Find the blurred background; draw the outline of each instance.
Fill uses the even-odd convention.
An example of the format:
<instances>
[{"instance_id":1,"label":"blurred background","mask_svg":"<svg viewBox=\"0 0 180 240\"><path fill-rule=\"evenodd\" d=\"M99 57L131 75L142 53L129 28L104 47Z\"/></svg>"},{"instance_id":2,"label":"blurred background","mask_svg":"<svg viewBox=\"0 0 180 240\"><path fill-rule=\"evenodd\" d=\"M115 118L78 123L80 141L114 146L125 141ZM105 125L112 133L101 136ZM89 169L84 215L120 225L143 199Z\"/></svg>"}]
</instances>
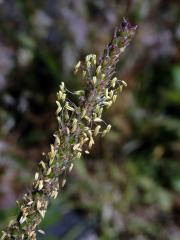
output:
<instances>
[{"instance_id":1,"label":"blurred background","mask_svg":"<svg viewBox=\"0 0 180 240\"><path fill-rule=\"evenodd\" d=\"M46 232L45 236L38 235L38 239L62 240L119 240L180 240L180 234L180 137L180 63L180 9L178 0L129 0L125 1L117 0L25 0L0 0L0 229L4 226L17 211L15 202L28 188L32 180L38 162L41 158L42 152L47 152L52 138L52 134L57 127L55 115L55 100L56 92L61 81L65 81L70 90L75 90L83 87L83 82L73 76L73 67L75 63L89 53L101 54L105 45L109 40L113 30L121 21L124 16L139 27L135 38L127 50L121 57L117 70L117 76L126 81L128 85L115 104L104 115L105 120L112 125L112 131L104 139L97 139L91 154L75 163L75 169L69 177L67 186L60 194L58 199L50 204L48 212L40 227Z\"/></svg>"}]
</instances>

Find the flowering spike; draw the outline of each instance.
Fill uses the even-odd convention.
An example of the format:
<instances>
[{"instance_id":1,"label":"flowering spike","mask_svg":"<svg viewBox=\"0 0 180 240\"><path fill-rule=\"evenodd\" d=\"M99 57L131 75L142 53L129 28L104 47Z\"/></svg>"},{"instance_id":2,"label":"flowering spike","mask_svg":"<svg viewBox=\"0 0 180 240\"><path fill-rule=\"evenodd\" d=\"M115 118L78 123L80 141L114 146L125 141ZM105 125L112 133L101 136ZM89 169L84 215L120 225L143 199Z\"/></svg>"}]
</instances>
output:
<instances>
[{"instance_id":1,"label":"flowering spike","mask_svg":"<svg viewBox=\"0 0 180 240\"><path fill-rule=\"evenodd\" d=\"M36 171L31 190L23 196L22 200L17 203L20 211L14 222L9 224L7 228L3 231L1 239L7 240L11 239L15 239L14 234L16 234L16 239L36 239L36 229L44 217L47 210L48 203L50 198L55 198L58 196L59 188L65 186L66 182L66 174L72 170L73 166L73 160L81 158L82 152L88 153L94 143L93 136L99 135L102 125L106 124L102 119L102 114L105 107L110 107L112 103L116 100L118 92L122 90L123 86L127 85L125 81L121 81L114 77L115 69L117 63L120 55L126 49L134 35L137 27L132 25L124 18L120 27L116 29L110 42L106 47L101 58L99 60L95 54L91 54L86 57L84 61L79 61L75 67L75 73L78 73L82 80L86 81L86 87L84 91L81 90L74 93L80 102L77 106L67 99L67 92L70 93L66 88L64 82L60 83L60 88L57 94L57 112L58 129L54 134L55 139L54 144L50 145L50 150L48 154L43 154L44 159L40 162L39 167ZM112 127L108 124L105 130L100 134L104 137ZM59 178L61 178L61 186L59 184ZM40 233L44 233L41 229Z\"/></svg>"}]
</instances>

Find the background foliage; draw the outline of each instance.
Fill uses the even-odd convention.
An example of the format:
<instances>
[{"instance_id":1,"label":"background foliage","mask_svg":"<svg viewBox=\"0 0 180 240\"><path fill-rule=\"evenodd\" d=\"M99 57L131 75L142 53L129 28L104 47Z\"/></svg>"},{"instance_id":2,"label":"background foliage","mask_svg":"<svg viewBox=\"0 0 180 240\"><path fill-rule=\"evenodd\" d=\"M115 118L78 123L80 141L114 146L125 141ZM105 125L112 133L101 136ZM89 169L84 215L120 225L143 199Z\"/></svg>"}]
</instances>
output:
<instances>
[{"instance_id":1,"label":"background foliage","mask_svg":"<svg viewBox=\"0 0 180 240\"><path fill-rule=\"evenodd\" d=\"M128 83L128 87L119 98L115 105L105 114L106 121L112 124L112 132L103 139L98 139L90 155L76 163L75 169L69 178L68 184L65 190L56 201L52 203L41 227L47 232L46 236L39 236L39 239L120 239L147 240L151 239L176 240L180 238L179 224L180 204L180 199L178 194L180 190L179 157L180 141L179 142L180 131L179 127L180 81L179 49L180 31L178 1L147 0L109 1L82 0L72 1L49 0L41 1L6 0L0 2L0 184L0 228L6 223L16 211L15 202L27 188L30 183L38 161L41 159L41 153L48 150L48 145L52 140L51 134L56 129L55 108L55 93L61 81L65 81L69 89L75 90L83 87L83 83L74 77L72 69L75 63L89 53L100 53L107 42L113 29L125 15L132 22L139 25L137 36L120 61L117 75Z\"/></svg>"}]
</instances>

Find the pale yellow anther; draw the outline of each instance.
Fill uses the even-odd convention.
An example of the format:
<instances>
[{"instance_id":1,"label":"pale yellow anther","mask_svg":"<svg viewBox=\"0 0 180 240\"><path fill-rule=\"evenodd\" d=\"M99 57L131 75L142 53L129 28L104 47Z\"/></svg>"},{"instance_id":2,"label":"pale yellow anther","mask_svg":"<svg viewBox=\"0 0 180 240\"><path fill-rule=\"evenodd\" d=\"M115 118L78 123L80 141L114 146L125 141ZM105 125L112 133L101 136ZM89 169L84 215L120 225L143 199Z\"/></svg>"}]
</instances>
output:
<instances>
[{"instance_id":1,"label":"pale yellow anther","mask_svg":"<svg viewBox=\"0 0 180 240\"><path fill-rule=\"evenodd\" d=\"M114 94L114 91L112 89L109 93L110 98L112 98Z\"/></svg>"},{"instance_id":2,"label":"pale yellow anther","mask_svg":"<svg viewBox=\"0 0 180 240\"><path fill-rule=\"evenodd\" d=\"M65 85L63 81L60 86L61 91L65 91L64 90Z\"/></svg>"},{"instance_id":3,"label":"pale yellow anther","mask_svg":"<svg viewBox=\"0 0 180 240\"><path fill-rule=\"evenodd\" d=\"M93 76L93 82L95 86L97 82L97 77L95 76Z\"/></svg>"},{"instance_id":4,"label":"pale yellow anther","mask_svg":"<svg viewBox=\"0 0 180 240\"><path fill-rule=\"evenodd\" d=\"M68 136L70 134L70 130L67 126L66 131Z\"/></svg>"},{"instance_id":5,"label":"pale yellow anther","mask_svg":"<svg viewBox=\"0 0 180 240\"><path fill-rule=\"evenodd\" d=\"M127 83L123 80L120 82L124 85L123 86L127 87Z\"/></svg>"},{"instance_id":6,"label":"pale yellow anther","mask_svg":"<svg viewBox=\"0 0 180 240\"><path fill-rule=\"evenodd\" d=\"M86 115L84 117L90 124L91 119Z\"/></svg>"},{"instance_id":7,"label":"pale yellow anther","mask_svg":"<svg viewBox=\"0 0 180 240\"><path fill-rule=\"evenodd\" d=\"M52 135L55 137L55 141L59 146L60 144L60 139L58 135L56 134Z\"/></svg>"},{"instance_id":8,"label":"pale yellow anther","mask_svg":"<svg viewBox=\"0 0 180 240\"><path fill-rule=\"evenodd\" d=\"M91 65L90 61L87 61L86 64L87 64L87 68L90 68L91 66Z\"/></svg>"},{"instance_id":9,"label":"pale yellow anther","mask_svg":"<svg viewBox=\"0 0 180 240\"><path fill-rule=\"evenodd\" d=\"M86 75L86 71L83 70L83 77L87 76Z\"/></svg>"},{"instance_id":10,"label":"pale yellow anther","mask_svg":"<svg viewBox=\"0 0 180 240\"><path fill-rule=\"evenodd\" d=\"M122 53L125 51L125 47L121 47L120 50L121 54Z\"/></svg>"},{"instance_id":11,"label":"pale yellow anther","mask_svg":"<svg viewBox=\"0 0 180 240\"><path fill-rule=\"evenodd\" d=\"M108 133L111 129L111 125L109 124L106 129Z\"/></svg>"},{"instance_id":12,"label":"pale yellow anther","mask_svg":"<svg viewBox=\"0 0 180 240\"><path fill-rule=\"evenodd\" d=\"M95 117L94 122L102 122L102 119L100 118L96 118Z\"/></svg>"},{"instance_id":13,"label":"pale yellow anther","mask_svg":"<svg viewBox=\"0 0 180 240\"><path fill-rule=\"evenodd\" d=\"M62 183L62 187L64 187L66 183L66 179L63 179Z\"/></svg>"},{"instance_id":14,"label":"pale yellow anther","mask_svg":"<svg viewBox=\"0 0 180 240\"><path fill-rule=\"evenodd\" d=\"M62 91L59 91L57 94L58 101L59 100L61 100L63 94Z\"/></svg>"},{"instance_id":15,"label":"pale yellow anther","mask_svg":"<svg viewBox=\"0 0 180 240\"><path fill-rule=\"evenodd\" d=\"M39 210L41 207L41 203L38 199L37 204L37 209Z\"/></svg>"},{"instance_id":16,"label":"pale yellow anther","mask_svg":"<svg viewBox=\"0 0 180 240\"><path fill-rule=\"evenodd\" d=\"M76 156L78 159L81 157L82 153L80 152L78 152Z\"/></svg>"},{"instance_id":17,"label":"pale yellow anther","mask_svg":"<svg viewBox=\"0 0 180 240\"><path fill-rule=\"evenodd\" d=\"M43 167L44 171L46 168L46 166L44 162L42 161L41 160L39 164Z\"/></svg>"},{"instance_id":18,"label":"pale yellow anther","mask_svg":"<svg viewBox=\"0 0 180 240\"><path fill-rule=\"evenodd\" d=\"M100 64L97 68L96 72L98 75L101 74L101 68L102 68Z\"/></svg>"},{"instance_id":19,"label":"pale yellow anther","mask_svg":"<svg viewBox=\"0 0 180 240\"><path fill-rule=\"evenodd\" d=\"M74 110L74 108L70 106L68 102L65 104L65 108L68 110L73 112Z\"/></svg>"},{"instance_id":20,"label":"pale yellow anther","mask_svg":"<svg viewBox=\"0 0 180 240\"><path fill-rule=\"evenodd\" d=\"M77 123L77 119L76 118L73 120L72 127L72 132L75 132L77 129L77 125L78 127Z\"/></svg>"},{"instance_id":21,"label":"pale yellow anther","mask_svg":"<svg viewBox=\"0 0 180 240\"><path fill-rule=\"evenodd\" d=\"M52 168L50 167L47 171L46 175L48 176L48 174L49 176L52 171Z\"/></svg>"},{"instance_id":22,"label":"pale yellow anther","mask_svg":"<svg viewBox=\"0 0 180 240\"><path fill-rule=\"evenodd\" d=\"M104 74L101 75L102 80L104 80L106 75Z\"/></svg>"},{"instance_id":23,"label":"pale yellow anther","mask_svg":"<svg viewBox=\"0 0 180 240\"><path fill-rule=\"evenodd\" d=\"M38 189L39 191L42 190L43 186L43 180L40 180L39 183Z\"/></svg>"},{"instance_id":24,"label":"pale yellow anther","mask_svg":"<svg viewBox=\"0 0 180 240\"><path fill-rule=\"evenodd\" d=\"M114 95L113 98L113 103L116 101L117 97L117 95Z\"/></svg>"},{"instance_id":25,"label":"pale yellow anther","mask_svg":"<svg viewBox=\"0 0 180 240\"><path fill-rule=\"evenodd\" d=\"M56 101L57 107L58 107L56 113L57 114L59 114L60 113L62 109L61 105L59 101Z\"/></svg>"},{"instance_id":26,"label":"pale yellow anther","mask_svg":"<svg viewBox=\"0 0 180 240\"><path fill-rule=\"evenodd\" d=\"M107 88L106 87L105 94L106 98L109 98L109 94L108 96L109 93Z\"/></svg>"},{"instance_id":27,"label":"pale yellow anther","mask_svg":"<svg viewBox=\"0 0 180 240\"><path fill-rule=\"evenodd\" d=\"M102 103L104 104L104 106L110 107L112 105L112 101L110 101Z\"/></svg>"},{"instance_id":28,"label":"pale yellow anther","mask_svg":"<svg viewBox=\"0 0 180 240\"><path fill-rule=\"evenodd\" d=\"M101 127L100 125L97 125L95 129L94 130L94 135L97 136Z\"/></svg>"},{"instance_id":29,"label":"pale yellow anther","mask_svg":"<svg viewBox=\"0 0 180 240\"><path fill-rule=\"evenodd\" d=\"M114 77L111 81L111 86L114 88L116 84L117 80L117 77Z\"/></svg>"},{"instance_id":30,"label":"pale yellow anther","mask_svg":"<svg viewBox=\"0 0 180 240\"><path fill-rule=\"evenodd\" d=\"M76 64L75 69L77 70L81 65L81 61L80 61Z\"/></svg>"},{"instance_id":31,"label":"pale yellow anther","mask_svg":"<svg viewBox=\"0 0 180 240\"><path fill-rule=\"evenodd\" d=\"M69 115L67 111L66 110L64 117L65 115L65 119L68 120L69 120Z\"/></svg>"},{"instance_id":32,"label":"pale yellow anther","mask_svg":"<svg viewBox=\"0 0 180 240\"><path fill-rule=\"evenodd\" d=\"M79 143L78 143L74 145L73 148L74 151L78 149L80 145Z\"/></svg>"},{"instance_id":33,"label":"pale yellow anther","mask_svg":"<svg viewBox=\"0 0 180 240\"><path fill-rule=\"evenodd\" d=\"M88 147L90 148L88 149L91 149L93 144L94 144L94 141L92 137L91 136Z\"/></svg>"},{"instance_id":34,"label":"pale yellow anther","mask_svg":"<svg viewBox=\"0 0 180 240\"><path fill-rule=\"evenodd\" d=\"M35 178L35 181L37 181L39 177L39 173L37 171L35 174L34 180Z\"/></svg>"},{"instance_id":35,"label":"pale yellow anther","mask_svg":"<svg viewBox=\"0 0 180 240\"><path fill-rule=\"evenodd\" d=\"M72 162L69 168L69 172L71 172L74 166L74 164Z\"/></svg>"},{"instance_id":36,"label":"pale yellow anther","mask_svg":"<svg viewBox=\"0 0 180 240\"><path fill-rule=\"evenodd\" d=\"M62 101L65 101L66 100L66 96L65 92L62 96Z\"/></svg>"},{"instance_id":37,"label":"pale yellow anther","mask_svg":"<svg viewBox=\"0 0 180 240\"><path fill-rule=\"evenodd\" d=\"M87 142L89 139L87 136L84 140L84 142Z\"/></svg>"},{"instance_id":38,"label":"pale yellow anther","mask_svg":"<svg viewBox=\"0 0 180 240\"><path fill-rule=\"evenodd\" d=\"M119 87L120 92L122 92L123 88L123 86L121 84Z\"/></svg>"},{"instance_id":39,"label":"pale yellow anther","mask_svg":"<svg viewBox=\"0 0 180 240\"><path fill-rule=\"evenodd\" d=\"M83 109L81 116L81 118L85 118L84 117L86 114L86 109Z\"/></svg>"},{"instance_id":40,"label":"pale yellow anther","mask_svg":"<svg viewBox=\"0 0 180 240\"><path fill-rule=\"evenodd\" d=\"M104 130L102 133L102 137L103 137L107 134L107 130Z\"/></svg>"}]
</instances>

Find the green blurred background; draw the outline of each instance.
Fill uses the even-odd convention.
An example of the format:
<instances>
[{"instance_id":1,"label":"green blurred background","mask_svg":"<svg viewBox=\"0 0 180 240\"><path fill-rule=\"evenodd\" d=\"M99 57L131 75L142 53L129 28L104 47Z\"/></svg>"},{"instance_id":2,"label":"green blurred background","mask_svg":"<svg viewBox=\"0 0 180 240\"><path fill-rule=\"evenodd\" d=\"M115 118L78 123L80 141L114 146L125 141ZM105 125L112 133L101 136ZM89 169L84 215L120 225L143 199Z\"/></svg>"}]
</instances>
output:
<instances>
[{"instance_id":1,"label":"green blurred background","mask_svg":"<svg viewBox=\"0 0 180 240\"><path fill-rule=\"evenodd\" d=\"M87 54L94 53L100 55L113 30L121 22L122 17L126 17L134 24L138 24L138 31L131 45L121 57L116 76L127 81L128 85L111 109L106 112L104 116L105 120L112 125L112 132L103 139L96 139L96 143L90 155L75 163L75 169L69 177L67 186L60 194L58 199L50 204L48 212L40 228L46 231L46 236L38 235L38 239L93 240L180 240L180 163L180 107L180 23L179 19L180 13L179 0L129 0L125 1L117 0L15 0L0 0L0 229L4 226L16 212L15 202L28 189L38 162L41 158L42 152L48 151L49 144L52 140L52 134L57 127L55 115L55 98L59 83L64 80L70 90L81 89L84 83L73 76L73 65Z\"/></svg>"}]
</instances>

